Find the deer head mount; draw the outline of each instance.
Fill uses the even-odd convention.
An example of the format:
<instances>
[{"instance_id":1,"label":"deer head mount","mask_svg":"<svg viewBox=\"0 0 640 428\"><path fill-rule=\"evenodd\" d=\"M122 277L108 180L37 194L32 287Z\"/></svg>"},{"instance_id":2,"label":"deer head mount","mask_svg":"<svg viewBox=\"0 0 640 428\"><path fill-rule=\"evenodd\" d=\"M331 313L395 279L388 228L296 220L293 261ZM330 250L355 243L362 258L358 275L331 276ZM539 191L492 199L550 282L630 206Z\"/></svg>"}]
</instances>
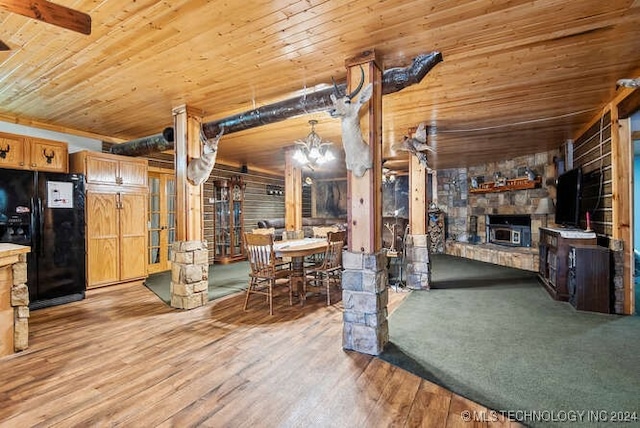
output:
<instances>
[{"instance_id":1,"label":"deer head mount","mask_svg":"<svg viewBox=\"0 0 640 428\"><path fill-rule=\"evenodd\" d=\"M51 164L55 156L55 151L52 150L50 154L47 153L46 149L43 149L43 155L46 159L47 164Z\"/></svg>"},{"instance_id":2,"label":"deer head mount","mask_svg":"<svg viewBox=\"0 0 640 428\"><path fill-rule=\"evenodd\" d=\"M10 152L10 144L7 144L7 148L5 149L0 148L0 158L5 159L8 152Z\"/></svg>"},{"instance_id":3,"label":"deer head mount","mask_svg":"<svg viewBox=\"0 0 640 428\"><path fill-rule=\"evenodd\" d=\"M211 139L207 139L201 127L200 139L204 146L202 156L198 158L193 158L189 163L187 169L187 178L189 182L195 186L200 185L206 181L210 175L216 161L218 145L221 138L224 132L224 128L221 129L218 135Z\"/></svg>"},{"instance_id":4,"label":"deer head mount","mask_svg":"<svg viewBox=\"0 0 640 428\"><path fill-rule=\"evenodd\" d=\"M373 87L370 82L362 91L364 80L364 71L361 66L361 79L356 89L349 94L341 95L334 80L334 93L330 95L334 107L330 111L331 116L337 118L341 119L342 140L345 153L346 170L352 171L356 177L361 177L365 174L366 170L371 169L373 165L371 152L368 144L364 141L360 127L359 113L361 108L372 96ZM353 98L362 90L357 102L352 103Z\"/></svg>"}]
</instances>

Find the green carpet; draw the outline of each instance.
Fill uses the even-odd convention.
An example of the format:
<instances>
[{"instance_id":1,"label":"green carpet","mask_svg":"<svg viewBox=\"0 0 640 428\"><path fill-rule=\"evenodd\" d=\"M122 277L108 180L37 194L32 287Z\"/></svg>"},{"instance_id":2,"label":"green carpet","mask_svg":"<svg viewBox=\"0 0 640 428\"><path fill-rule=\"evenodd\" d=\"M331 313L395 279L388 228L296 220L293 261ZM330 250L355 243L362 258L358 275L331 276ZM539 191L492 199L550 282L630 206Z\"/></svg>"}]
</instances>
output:
<instances>
[{"instance_id":1,"label":"green carpet","mask_svg":"<svg viewBox=\"0 0 640 428\"><path fill-rule=\"evenodd\" d=\"M621 426L610 420L620 412L635 412L636 420L622 426L640 426L640 317L609 315L575 310L570 304L553 300L538 281L534 273L445 255L436 255L432 260L432 291L413 291L389 318L390 342L381 358L492 409L508 412L532 411L531 417L524 413L510 413L528 426Z\"/></svg>"},{"instance_id":2,"label":"green carpet","mask_svg":"<svg viewBox=\"0 0 640 428\"><path fill-rule=\"evenodd\" d=\"M208 292L209 300L212 300L245 290L248 284L248 276L250 268L248 262L244 261L235 263L210 265L208 278L209 280ZM169 305L170 303L170 291L171 273L168 271L150 275L144 283L151 290L163 301Z\"/></svg>"}]
</instances>

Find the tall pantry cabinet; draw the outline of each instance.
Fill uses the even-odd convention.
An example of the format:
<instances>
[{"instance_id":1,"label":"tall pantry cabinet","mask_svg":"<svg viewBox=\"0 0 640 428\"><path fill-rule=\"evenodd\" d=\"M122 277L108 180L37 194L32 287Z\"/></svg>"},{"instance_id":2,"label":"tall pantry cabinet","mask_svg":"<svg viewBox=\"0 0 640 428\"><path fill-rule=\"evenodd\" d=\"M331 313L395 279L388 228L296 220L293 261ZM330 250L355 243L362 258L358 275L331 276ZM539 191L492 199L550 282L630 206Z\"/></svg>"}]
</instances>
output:
<instances>
[{"instance_id":1,"label":"tall pantry cabinet","mask_svg":"<svg viewBox=\"0 0 640 428\"><path fill-rule=\"evenodd\" d=\"M147 177L148 165L147 160L97 152L82 151L70 154L70 168L72 172L84 173L86 178L86 202L87 276L87 288L92 288L143 279L147 276L147 222L148 190Z\"/></svg>"}]
</instances>

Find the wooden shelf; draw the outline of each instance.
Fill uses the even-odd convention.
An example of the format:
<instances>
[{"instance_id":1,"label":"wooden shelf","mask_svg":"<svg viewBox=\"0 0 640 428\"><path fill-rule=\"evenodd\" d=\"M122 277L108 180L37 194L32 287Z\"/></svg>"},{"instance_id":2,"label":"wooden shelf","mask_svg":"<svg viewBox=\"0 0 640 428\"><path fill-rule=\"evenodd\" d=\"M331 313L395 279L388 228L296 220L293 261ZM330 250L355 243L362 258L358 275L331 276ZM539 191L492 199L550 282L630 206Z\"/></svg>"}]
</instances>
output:
<instances>
[{"instance_id":1,"label":"wooden shelf","mask_svg":"<svg viewBox=\"0 0 640 428\"><path fill-rule=\"evenodd\" d=\"M468 193L492 193L509 191L539 188L541 185L541 177L537 176L534 180L530 180L526 177L511 179L506 179L504 185L497 185L496 182L492 182L480 183L478 188L470 188Z\"/></svg>"}]
</instances>

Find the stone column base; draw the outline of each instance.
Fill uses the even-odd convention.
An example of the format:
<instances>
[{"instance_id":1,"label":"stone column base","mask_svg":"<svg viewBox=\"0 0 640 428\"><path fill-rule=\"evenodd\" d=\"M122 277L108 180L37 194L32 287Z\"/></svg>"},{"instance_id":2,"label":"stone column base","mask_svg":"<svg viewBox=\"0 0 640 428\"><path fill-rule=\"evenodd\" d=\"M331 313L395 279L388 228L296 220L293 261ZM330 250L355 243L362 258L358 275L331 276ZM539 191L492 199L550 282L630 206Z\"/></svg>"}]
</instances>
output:
<instances>
[{"instance_id":1,"label":"stone column base","mask_svg":"<svg viewBox=\"0 0 640 428\"><path fill-rule=\"evenodd\" d=\"M171 260L172 262L172 271L170 288L171 298L171 306L175 308L184 309L191 309L206 305L208 302L208 251L206 241L177 241L172 244Z\"/></svg>"},{"instance_id":2,"label":"stone column base","mask_svg":"<svg viewBox=\"0 0 640 428\"><path fill-rule=\"evenodd\" d=\"M385 253L366 254L343 251L343 270L342 282L344 311L343 316L344 323L343 330L343 348L371 355L379 355L389 340L389 334L387 316L388 291L387 282L387 262Z\"/></svg>"},{"instance_id":3,"label":"stone column base","mask_svg":"<svg viewBox=\"0 0 640 428\"><path fill-rule=\"evenodd\" d=\"M406 271L406 284L408 289L424 289L429 290L431 282L431 269L428 245L429 236L425 234L408 235L405 245L406 262L407 266Z\"/></svg>"},{"instance_id":4,"label":"stone column base","mask_svg":"<svg viewBox=\"0 0 640 428\"><path fill-rule=\"evenodd\" d=\"M28 336L29 330L28 325L29 313L29 295L28 288L26 284L27 280L27 254L20 254L18 263L12 264L13 285L11 291L11 304L14 308L14 351L22 351L28 349Z\"/></svg>"}]
</instances>

